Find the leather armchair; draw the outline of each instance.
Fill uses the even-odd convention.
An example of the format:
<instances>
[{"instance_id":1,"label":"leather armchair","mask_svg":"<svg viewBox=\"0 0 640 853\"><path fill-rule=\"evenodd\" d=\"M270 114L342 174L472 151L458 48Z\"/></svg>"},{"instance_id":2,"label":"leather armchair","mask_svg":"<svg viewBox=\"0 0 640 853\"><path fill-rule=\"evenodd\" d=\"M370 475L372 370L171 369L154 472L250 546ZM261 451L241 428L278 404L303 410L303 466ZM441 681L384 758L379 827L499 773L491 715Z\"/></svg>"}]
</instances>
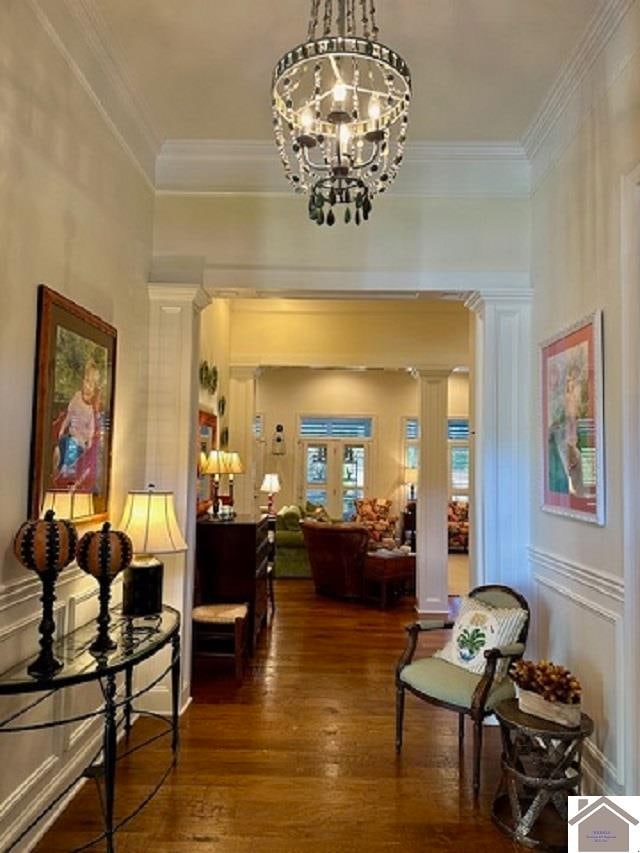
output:
<instances>
[{"instance_id":1,"label":"leather armchair","mask_svg":"<svg viewBox=\"0 0 640 853\"><path fill-rule=\"evenodd\" d=\"M339 523L333 524L306 520L301 523L304 540L308 553L311 571L317 593L333 597L346 598L361 598L362 592L364 562L370 535L363 525L352 523Z\"/></svg>"}]
</instances>

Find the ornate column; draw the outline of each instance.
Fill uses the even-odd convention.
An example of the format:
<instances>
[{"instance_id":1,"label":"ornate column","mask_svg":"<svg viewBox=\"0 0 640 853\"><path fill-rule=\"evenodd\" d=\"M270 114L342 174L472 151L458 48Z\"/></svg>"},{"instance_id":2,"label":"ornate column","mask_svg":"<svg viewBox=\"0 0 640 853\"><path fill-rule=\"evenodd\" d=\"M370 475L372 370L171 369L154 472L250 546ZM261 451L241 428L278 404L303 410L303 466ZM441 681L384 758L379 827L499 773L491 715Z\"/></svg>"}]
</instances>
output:
<instances>
[{"instance_id":1,"label":"ornate column","mask_svg":"<svg viewBox=\"0 0 640 853\"><path fill-rule=\"evenodd\" d=\"M531 291L490 291L473 294L465 304L475 315L474 339L475 345L472 426L473 454L471 509L471 584L503 583L517 588L526 595L528 586L527 549L529 537L530 489L530 467L532 458L530 349L531 345Z\"/></svg>"},{"instance_id":2,"label":"ornate column","mask_svg":"<svg viewBox=\"0 0 640 853\"><path fill-rule=\"evenodd\" d=\"M181 612L184 659L187 663L191 658L191 625L195 540L195 493L197 444L198 376L200 329L200 311L211 301L199 284L154 283L149 285L149 387L147 421L147 437L146 483L154 483L158 488L173 490L178 518L188 545L187 554L165 555L164 601ZM145 706L163 713L171 714L171 696L170 683L168 677L146 696ZM191 672L188 663L182 669L179 705L183 706L189 701Z\"/></svg>"},{"instance_id":3,"label":"ornate column","mask_svg":"<svg viewBox=\"0 0 640 853\"><path fill-rule=\"evenodd\" d=\"M420 445L420 471L417 495L416 591L417 595L417 609L420 614L446 614L448 610L448 551L447 528L448 486L448 378L451 372L450 368L419 369L421 438Z\"/></svg>"},{"instance_id":4,"label":"ornate column","mask_svg":"<svg viewBox=\"0 0 640 853\"><path fill-rule=\"evenodd\" d=\"M255 482L256 475L254 454L255 442L253 431L253 423L255 412L256 381L258 370L255 366L231 366L229 379L230 391L229 431L231 448L239 452L245 468L245 474L235 477L234 496L235 510L239 513L252 513L255 509L255 489L261 485Z\"/></svg>"}]
</instances>

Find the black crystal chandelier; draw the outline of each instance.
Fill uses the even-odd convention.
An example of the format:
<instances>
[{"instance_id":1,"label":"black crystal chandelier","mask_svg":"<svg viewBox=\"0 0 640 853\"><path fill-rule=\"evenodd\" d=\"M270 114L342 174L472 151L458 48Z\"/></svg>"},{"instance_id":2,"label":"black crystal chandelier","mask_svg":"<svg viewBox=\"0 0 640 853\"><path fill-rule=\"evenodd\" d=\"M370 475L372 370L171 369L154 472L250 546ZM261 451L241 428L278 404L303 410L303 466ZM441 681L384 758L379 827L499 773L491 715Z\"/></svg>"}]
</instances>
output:
<instances>
[{"instance_id":1,"label":"black crystal chandelier","mask_svg":"<svg viewBox=\"0 0 640 853\"><path fill-rule=\"evenodd\" d=\"M338 204L345 222L367 220L371 211L373 196L386 190L393 180L403 159L411 94L411 80L408 66L396 52L378 42L374 0L312 0L307 40L284 54L274 69L272 93L273 121L276 141L287 177L297 192L309 194L309 217L319 225L335 223Z\"/></svg>"}]
</instances>

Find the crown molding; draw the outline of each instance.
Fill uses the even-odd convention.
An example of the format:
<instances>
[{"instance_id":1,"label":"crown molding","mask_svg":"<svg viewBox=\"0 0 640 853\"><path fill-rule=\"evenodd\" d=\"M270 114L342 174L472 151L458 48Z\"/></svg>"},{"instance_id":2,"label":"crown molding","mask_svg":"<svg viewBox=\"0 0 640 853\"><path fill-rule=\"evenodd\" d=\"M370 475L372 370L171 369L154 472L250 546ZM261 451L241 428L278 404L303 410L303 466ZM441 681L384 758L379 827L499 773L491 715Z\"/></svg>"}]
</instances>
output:
<instances>
[{"instance_id":1,"label":"crown molding","mask_svg":"<svg viewBox=\"0 0 640 853\"><path fill-rule=\"evenodd\" d=\"M394 196L417 197L489 197L528 198L530 191L530 166L523 147L516 143L436 143L416 142L407 144L404 162L391 191ZM181 140L166 140L161 147L156 163L156 189L163 194L174 193L216 195L280 195L294 197L286 181L275 145L272 141L250 140Z\"/></svg>"},{"instance_id":2,"label":"crown molding","mask_svg":"<svg viewBox=\"0 0 640 853\"><path fill-rule=\"evenodd\" d=\"M574 51L562 68L536 116L522 138L522 146L529 160L533 163L539 156L543 148L553 135L561 118L566 121L572 99L616 31L621 21L635 2L635 0L607 0L594 17ZM586 100L580 106L580 116L570 122L572 128L579 124L591 107L591 101ZM534 168L534 181L541 170ZM562 141L555 141L555 147L562 147Z\"/></svg>"},{"instance_id":3,"label":"crown molding","mask_svg":"<svg viewBox=\"0 0 640 853\"><path fill-rule=\"evenodd\" d=\"M29 0L39 22L97 108L116 139L150 187L154 188L155 161L161 141L149 117L149 110L136 93L125 70L125 64L94 0L62 0L58 3L48 3L43 0Z\"/></svg>"},{"instance_id":4,"label":"crown molding","mask_svg":"<svg viewBox=\"0 0 640 853\"><path fill-rule=\"evenodd\" d=\"M436 291L452 301L458 293L463 300L469 292L482 291L509 293L528 292L530 278L527 272L510 272L455 270L393 270L254 266L230 267L209 264L205 267L203 285L210 295L263 296L292 298L293 296L321 298L320 293L329 298L343 298L347 296L368 294L369 299L381 294L394 298L412 298L425 292ZM153 265L161 260L156 258Z\"/></svg>"}]
</instances>

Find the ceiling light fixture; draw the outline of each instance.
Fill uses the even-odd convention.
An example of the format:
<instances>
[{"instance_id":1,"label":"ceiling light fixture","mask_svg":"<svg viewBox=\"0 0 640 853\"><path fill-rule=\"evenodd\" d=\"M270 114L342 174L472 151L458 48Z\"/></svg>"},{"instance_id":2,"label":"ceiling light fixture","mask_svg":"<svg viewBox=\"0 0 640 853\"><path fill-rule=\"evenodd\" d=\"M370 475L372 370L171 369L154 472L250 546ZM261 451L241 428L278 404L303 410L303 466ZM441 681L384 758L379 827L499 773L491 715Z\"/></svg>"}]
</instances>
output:
<instances>
[{"instance_id":1,"label":"ceiling light fixture","mask_svg":"<svg viewBox=\"0 0 640 853\"><path fill-rule=\"evenodd\" d=\"M395 51L379 43L374 0L312 0L307 41L285 53L274 69L272 93L273 122L277 146L282 159L287 177L298 193L309 193L309 217L319 225L333 225L336 220L335 205L344 205L344 221L359 224L370 215L373 195L386 190L395 177L403 158L411 96L411 80L408 66Z\"/></svg>"}]
</instances>

